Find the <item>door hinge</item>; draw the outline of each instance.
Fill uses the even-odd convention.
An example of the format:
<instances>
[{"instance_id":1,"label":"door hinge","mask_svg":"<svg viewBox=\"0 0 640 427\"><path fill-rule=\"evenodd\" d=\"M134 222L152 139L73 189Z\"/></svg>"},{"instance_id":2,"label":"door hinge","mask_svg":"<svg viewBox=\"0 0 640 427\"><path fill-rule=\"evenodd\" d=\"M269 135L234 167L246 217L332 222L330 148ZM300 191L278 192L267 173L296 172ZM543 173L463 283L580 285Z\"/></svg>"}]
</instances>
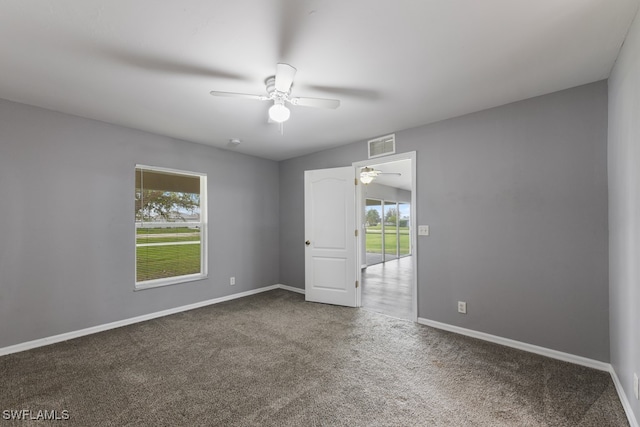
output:
<instances>
[{"instance_id":1,"label":"door hinge","mask_svg":"<svg viewBox=\"0 0 640 427\"><path fill-rule=\"evenodd\" d=\"M354 185L356 185L357 187L358 183L358 179L356 178L354 178Z\"/></svg>"},{"instance_id":2,"label":"door hinge","mask_svg":"<svg viewBox=\"0 0 640 427\"><path fill-rule=\"evenodd\" d=\"M359 287L359 283L357 280L355 283L355 288L358 288Z\"/></svg>"},{"instance_id":3,"label":"door hinge","mask_svg":"<svg viewBox=\"0 0 640 427\"><path fill-rule=\"evenodd\" d=\"M358 229L355 229L355 237L358 237Z\"/></svg>"}]
</instances>

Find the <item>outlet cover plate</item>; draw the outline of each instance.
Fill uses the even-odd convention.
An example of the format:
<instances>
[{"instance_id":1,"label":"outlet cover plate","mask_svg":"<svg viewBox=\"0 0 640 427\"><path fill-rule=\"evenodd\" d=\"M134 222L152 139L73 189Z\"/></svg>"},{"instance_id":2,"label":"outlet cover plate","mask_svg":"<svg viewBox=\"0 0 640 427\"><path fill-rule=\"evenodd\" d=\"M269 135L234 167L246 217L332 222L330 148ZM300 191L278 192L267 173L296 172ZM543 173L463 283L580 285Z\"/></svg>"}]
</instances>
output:
<instances>
[{"instance_id":1,"label":"outlet cover plate","mask_svg":"<svg viewBox=\"0 0 640 427\"><path fill-rule=\"evenodd\" d=\"M462 301L458 301L458 312L464 314L468 313L467 312L467 303Z\"/></svg>"},{"instance_id":2,"label":"outlet cover plate","mask_svg":"<svg viewBox=\"0 0 640 427\"><path fill-rule=\"evenodd\" d=\"M418 228L418 235L423 236L428 236L429 234L429 226L427 225L419 225Z\"/></svg>"}]
</instances>

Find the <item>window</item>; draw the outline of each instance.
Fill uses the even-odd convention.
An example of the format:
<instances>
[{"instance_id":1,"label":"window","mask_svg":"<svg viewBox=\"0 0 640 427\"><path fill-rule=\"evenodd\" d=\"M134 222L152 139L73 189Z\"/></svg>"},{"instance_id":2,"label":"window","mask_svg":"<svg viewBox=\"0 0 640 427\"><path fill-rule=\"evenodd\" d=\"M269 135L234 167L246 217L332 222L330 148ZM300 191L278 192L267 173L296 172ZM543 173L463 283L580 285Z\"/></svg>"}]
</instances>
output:
<instances>
[{"instance_id":1,"label":"window","mask_svg":"<svg viewBox=\"0 0 640 427\"><path fill-rule=\"evenodd\" d=\"M135 220L136 242L136 274L135 289L143 289L207 278L206 245L207 241L206 188L206 175L202 174L147 166L137 165L135 171Z\"/></svg>"}]
</instances>

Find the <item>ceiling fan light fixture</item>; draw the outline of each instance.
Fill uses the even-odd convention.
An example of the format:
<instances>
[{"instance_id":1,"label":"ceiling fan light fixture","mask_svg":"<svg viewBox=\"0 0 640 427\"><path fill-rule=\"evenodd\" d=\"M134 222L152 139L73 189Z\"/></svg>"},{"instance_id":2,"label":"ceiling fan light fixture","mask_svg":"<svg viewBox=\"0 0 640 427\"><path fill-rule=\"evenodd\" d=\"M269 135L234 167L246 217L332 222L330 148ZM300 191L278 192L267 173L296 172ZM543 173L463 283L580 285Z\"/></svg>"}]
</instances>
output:
<instances>
[{"instance_id":1,"label":"ceiling fan light fixture","mask_svg":"<svg viewBox=\"0 0 640 427\"><path fill-rule=\"evenodd\" d=\"M366 185L371 183L377 175L377 174L372 168L366 167L361 170L360 177L360 179L361 183Z\"/></svg>"},{"instance_id":2,"label":"ceiling fan light fixture","mask_svg":"<svg viewBox=\"0 0 640 427\"><path fill-rule=\"evenodd\" d=\"M270 107L268 111L269 117L273 122L282 123L286 121L290 118L290 111L283 103L279 103L276 101L273 106Z\"/></svg>"},{"instance_id":3,"label":"ceiling fan light fixture","mask_svg":"<svg viewBox=\"0 0 640 427\"><path fill-rule=\"evenodd\" d=\"M371 183L373 181L374 177L370 175L362 173L360 177L360 181L364 184L366 185Z\"/></svg>"}]
</instances>

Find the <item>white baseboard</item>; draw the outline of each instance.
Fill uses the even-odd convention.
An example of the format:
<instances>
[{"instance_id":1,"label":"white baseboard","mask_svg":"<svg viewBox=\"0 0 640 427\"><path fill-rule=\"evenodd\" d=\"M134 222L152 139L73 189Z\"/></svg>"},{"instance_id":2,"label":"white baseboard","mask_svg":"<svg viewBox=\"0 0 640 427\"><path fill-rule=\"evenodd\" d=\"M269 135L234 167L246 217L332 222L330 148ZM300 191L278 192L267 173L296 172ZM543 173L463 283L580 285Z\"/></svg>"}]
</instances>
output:
<instances>
[{"instance_id":1,"label":"white baseboard","mask_svg":"<svg viewBox=\"0 0 640 427\"><path fill-rule=\"evenodd\" d=\"M634 414L629 400L625 392L614 368L611 366L610 372L617 392L628 419L630 427L640 427L639 423Z\"/></svg>"},{"instance_id":2,"label":"white baseboard","mask_svg":"<svg viewBox=\"0 0 640 427\"><path fill-rule=\"evenodd\" d=\"M489 334L439 322L422 318L418 318L418 323L436 328L487 341L510 347L556 359L592 368L603 371L609 372L612 366L608 363L599 361L555 350Z\"/></svg>"},{"instance_id":3,"label":"white baseboard","mask_svg":"<svg viewBox=\"0 0 640 427\"><path fill-rule=\"evenodd\" d=\"M252 290L212 299L143 315L131 318L100 325L30 341L2 348L0 348L0 356L11 354L36 348L80 337L112 329L182 312L244 297L276 289L283 289L295 292L304 293L301 289L279 284L276 284Z\"/></svg>"},{"instance_id":4,"label":"white baseboard","mask_svg":"<svg viewBox=\"0 0 640 427\"><path fill-rule=\"evenodd\" d=\"M305 294L305 289L303 289L286 285L282 284L277 284L276 286L281 289L302 294Z\"/></svg>"},{"instance_id":5,"label":"white baseboard","mask_svg":"<svg viewBox=\"0 0 640 427\"><path fill-rule=\"evenodd\" d=\"M517 349L563 361L603 371L610 373L618 395L626 414L631 427L640 427L631 407L630 403L615 371L611 364L555 350L489 334L439 322L422 318L418 318L418 323L424 325L448 331Z\"/></svg>"}]
</instances>

